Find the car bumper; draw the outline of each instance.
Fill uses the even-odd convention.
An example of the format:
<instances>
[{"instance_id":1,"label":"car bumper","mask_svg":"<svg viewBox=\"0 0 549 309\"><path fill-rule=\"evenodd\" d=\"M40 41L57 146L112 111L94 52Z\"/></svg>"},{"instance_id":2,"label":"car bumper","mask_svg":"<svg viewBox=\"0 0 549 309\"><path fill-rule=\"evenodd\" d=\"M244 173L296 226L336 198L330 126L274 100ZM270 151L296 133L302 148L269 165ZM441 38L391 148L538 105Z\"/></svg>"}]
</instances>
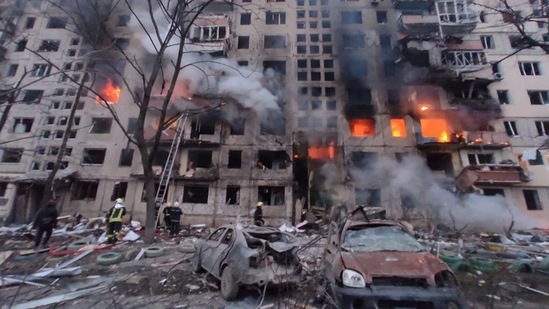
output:
<instances>
[{"instance_id":1,"label":"car bumper","mask_svg":"<svg viewBox=\"0 0 549 309\"><path fill-rule=\"evenodd\" d=\"M272 264L266 267L251 268L246 271L245 275L241 278L241 283L249 285L256 284L262 286L265 284L274 284L272 285L280 284L295 283L299 282L300 278L298 271L298 266L288 266Z\"/></svg>"},{"instance_id":2,"label":"car bumper","mask_svg":"<svg viewBox=\"0 0 549 309\"><path fill-rule=\"evenodd\" d=\"M398 287L388 286L376 287L372 286L364 288L352 288L344 287L332 284L331 289L339 308L400 308L412 308L443 309L466 308L461 298L457 289L415 288L417 287ZM458 307L449 307L449 303L454 303Z\"/></svg>"}]
</instances>

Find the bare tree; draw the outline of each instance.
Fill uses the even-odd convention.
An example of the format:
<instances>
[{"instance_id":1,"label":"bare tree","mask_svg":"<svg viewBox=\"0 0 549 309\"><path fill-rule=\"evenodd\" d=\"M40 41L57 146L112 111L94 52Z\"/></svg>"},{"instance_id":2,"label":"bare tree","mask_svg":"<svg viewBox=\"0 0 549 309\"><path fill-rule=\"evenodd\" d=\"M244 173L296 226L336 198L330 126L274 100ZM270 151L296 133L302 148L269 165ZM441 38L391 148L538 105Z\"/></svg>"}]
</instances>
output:
<instances>
[{"instance_id":1,"label":"bare tree","mask_svg":"<svg viewBox=\"0 0 549 309\"><path fill-rule=\"evenodd\" d=\"M111 113L116 124L120 128L130 144L135 145L141 155L146 201L146 229L145 242L149 243L154 241L156 180L152 165L162 141L163 134L184 113L191 115L203 112L220 106L188 108L177 113L169 112L170 103L181 93L176 94L176 85L181 84L180 74L185 68L197 64L183 58L198 52L189 49L189 33L195 20L201 16L206 8L211 5L233 5L231 1L197 0L151 0L143 1L121 0L74 0L70 1L46 0L48 8L45 12L53 10L53 16L67 16L67 20L59 20L63 25L59 27L73 32L82 38L84 46L90 48L77 56L85 60L85 65L75 70L82 72L83 78L77 78L73 75L75 68L70 69L71 74L63 67L49 59L42 48L34 49L24 48L54 68L55 74L60 74L64 83L73 86L76 91L76 99L71 110L61 148L57 156L54 169L48 176L45 187L44 198L49 198L52 193L52 186L61 163L78 101L80 97L90 96ZM120 37L113 19L123 13L126 19L119 22L131 24L134 35L148 48L130 51L128 40ZM137 121L135 130L131 132L121 121L119 113L126 112L117 105L120 95L130 98L137 110ZM20 83L10 88L8 102L13 101L26 85ZM153 130L149 123L152 116L158 124Z\"/></svg>"},{"instance_id":2,"label":"bare tree","mask_svg":"<svg viewBox=\"0 0 549 309\"><path fill-rule=\"evenodd\" d=\"M549 23L549 5L545 4L541 1L515 3L511 0L496 0L492 1L477 1L473 4L483 9L488 14L501 16L504 23L512 25L517 31L519 35L516 39L515 43L520 48L515 52L507 56L509 57L525 49L537 47L549 55L549 41L544 40L542 37L538 37L527 30L527 23L533 22L547 26ZM531 12L525 13L524 6L526 5L535 7ZM547 34L549 37L549 29Z\"/></svg>"}]
</instances>

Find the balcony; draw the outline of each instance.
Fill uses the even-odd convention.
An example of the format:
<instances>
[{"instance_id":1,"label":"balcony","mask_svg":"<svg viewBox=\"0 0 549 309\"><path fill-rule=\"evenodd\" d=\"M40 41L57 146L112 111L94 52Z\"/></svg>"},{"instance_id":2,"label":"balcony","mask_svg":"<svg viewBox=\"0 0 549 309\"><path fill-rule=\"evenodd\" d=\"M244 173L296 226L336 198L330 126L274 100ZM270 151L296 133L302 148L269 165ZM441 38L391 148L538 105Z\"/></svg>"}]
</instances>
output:
<instances>
[{"instance_id":1,"label":"balcony","mask_svg":"<svg viewBox=\"0 0 549 309\"><path fill-rule=\"evenodd\" d=\"M468 8L468 4L472 1L464 0L457 0L453 1L441 0L436 2L436 10L442 31L444 35L454 35L465 34L473 31L477 24L478 20L478 16L477 12L473 11Z\"/></svg>"},{"instance_id":2,"label":"balcony","mask_svg":"<svg viewBox=\"0 0 549 309\"><path fill-rule=\"evenodd\" d=\"M465 133L466 138L467 148L481 147L484 148L504 148L510 146L509 136L504 132L482 131L470 131Z\"/></svg>"},{"instance_id":3,"label":"balcony","mask_svg":"<svg viewBox=\"0 0 549 309\"><path fill-rule=\"evenodd\" d=\"M435 15L403 15L399 18L398 23L399 31L408 35L416 35L434 33L439 31L439 18Z\"/></svg>"},{"instance_id":4,"label":"balcony","mask_svg":"<svg viewBox=\"0 0 549 309\"><path fill-rule=\"evenodd\" d=\"M450 100L449 105L457 107L464 107L478 111L482 111L493 112L499 114L501 113L501 108L500 104L498 100L493 98L484 99L474 98L457 98L457 97Z\"/></svg>"},{"instance_id":5,"label":"balcony","mask_svg":"<svg viewBox=\"0 0 549 309\"><path fill-rule=\"evenodd\" d=\"M442 53L442 66L446 67L461 73L472 72L478 71L486 68L490 67L486 57L486 53L482 50L447 50Z\"/></svg>"},{"instance_id":6,"label":"balcony","mask_svg":"<svg viewBox=\"0 0 549 309\"><path fill-rule=\"evenodd\" d=\"M463 192L475 185L508 185L519 184L530 181L530 180L521 167L513 164L483 164L485 165L469 166L467 167L455 178L454 183L457 188Z\"/></svg>"},{"instance_id":7,"label":"balcony","mask_svg":"<svg viewBox=\"0 0 549 309\"><path fill-rule=\"evenodd\" d=\"M190 29L189 36L191 43L187 45L187 49L194 52L211 53L224 56L230 47L230 20L227 16L221 15L209 16L196 19Z\"/></svg>"},{"instance_id":8,"label":"balcony","mask_svg":"<svg viewBox=\"0 0 549 309\"><path fill-rule=\"evenodd\" d=\"M219 179L219 171L217 167L207 168L199 168L197 167L186 172L182 175L178 175L174 178L177 180L183 180L204 181L215 181Z\"/></svg>"},{"instance_id":9,"label":"balcony","mask_svg":"<svg viewBox=\"0 0 549 309\"><path fill-rule=\"evenodd\" d=\"M393 0L393 4L395 8L395 9L403 11L414 12L428 11L429 10L431 6L433 1L431 0Z\"/></svg>"}]
</instances>

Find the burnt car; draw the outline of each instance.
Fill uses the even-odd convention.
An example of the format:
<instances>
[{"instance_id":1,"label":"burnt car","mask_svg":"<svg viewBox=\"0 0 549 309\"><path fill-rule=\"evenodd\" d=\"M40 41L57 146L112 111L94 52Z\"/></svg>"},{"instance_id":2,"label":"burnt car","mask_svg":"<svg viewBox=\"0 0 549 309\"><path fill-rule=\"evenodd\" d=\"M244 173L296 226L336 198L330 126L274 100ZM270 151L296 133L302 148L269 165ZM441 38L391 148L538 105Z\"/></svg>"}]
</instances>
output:
<instances>
[{"instance_id":1,"label":"burnt car","mask_svg":"<svg viewBox=\"0 0 549 309\"><path fill-rule=\"evenodd\" d=\"M193 270L197 272L206 270L220 281L222 297L226 300L232 300L236 298L241 287L246 286L261 287L267 285L291 284L299 282L301 269L297 253L299 243L296 238L275 228L254 226L246 227L241 227L237 225L225 225L215 230L205 239L199 241L196 245L197 253L192 260Z\"/></svg>"},{"instance_id":2,"label":"burnt car","mask_svg":"<svg viewBox=\"0 0 549 309\"><path fill-rule=\"evenodd\" d=\"M366 222L347 220L340 225L332 220L323 259L323 266L326 283L325 287L339 308L420 308L433 309L437 308L452 309L465 308L458 287L457 281L453 273L443 261L428 252L424 248L408 231L406 227L396 222L380 220Z\"/></svg>"}]
</instances>

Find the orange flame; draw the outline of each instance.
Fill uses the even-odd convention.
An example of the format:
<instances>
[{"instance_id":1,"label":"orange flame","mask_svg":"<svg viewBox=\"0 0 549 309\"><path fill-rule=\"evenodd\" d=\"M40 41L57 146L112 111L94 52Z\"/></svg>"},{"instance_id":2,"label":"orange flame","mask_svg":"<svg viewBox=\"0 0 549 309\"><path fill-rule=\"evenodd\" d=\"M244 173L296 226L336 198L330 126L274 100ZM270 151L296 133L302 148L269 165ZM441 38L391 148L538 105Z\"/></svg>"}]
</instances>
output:
<instances>
[{"instance_id":1,"label":"orange flame","mask_svg":"<svg viewBox=\"0 0 549 309\"><path fill-rule=\"evenodd\" d=\"M407 134L406 129L406 124L404 119L391 119L390 121L390 125L393 138L394 137L406 137Z\"/></svg>"},{"instance_id":2,"label":"orange flame","mask_svg":"<svg viewBox=\"0 0 549 309\"><path fill-rule=\"evenodd\" d=\"M310 146L308 150L308 152L309 158L314 159L332 159L332 161L335 157L335 147L333 142L331 142L329 146Z\"/></svg>"},{"instance_id":3,"label":"orange flame","mask_svg":"<svg viewBox=\"0 0 549 309\"><path fill-rule=\"evenodd\" d=\"M121 87L118 86L113 83L112 79L109 78L104 88L99 91L98 90L99 94L96 99L98 103L104 99L108 104L115 104L119 102L120 95L121 91Z\"/></svg>"},{"instance_id":4,"label":"orange flame","mask_svg":"<svg viewBox=\"0 0 549 309\"><path fill-rule=\"evenodd\" d=\"M442 142L448 142L450 141L449 136L450 135L446 132L442 132L442 133L439 138L439 141Z\"/></svg>"},{"instance_id":5,"label":"orange flame","mask_svg":"<svg viewBox=\"0 0 549 309\"><path fill-rule=\"evenodd\" d=\"M374 136L375 136L376 132L375 131L375 121L374 121L370 119L352 119L348 121L349 123L350 130L351 136L357 137Z\"/></svg>"}]
</instances>

